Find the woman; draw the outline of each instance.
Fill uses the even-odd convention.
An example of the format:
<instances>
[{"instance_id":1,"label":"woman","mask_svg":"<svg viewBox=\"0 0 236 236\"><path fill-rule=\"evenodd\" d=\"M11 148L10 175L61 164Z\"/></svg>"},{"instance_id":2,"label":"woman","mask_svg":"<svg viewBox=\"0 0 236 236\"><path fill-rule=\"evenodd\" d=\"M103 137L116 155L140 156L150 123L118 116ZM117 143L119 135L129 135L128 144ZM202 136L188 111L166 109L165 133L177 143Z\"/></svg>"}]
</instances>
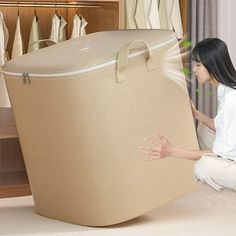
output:
<instances>
[{"instance_id":1,"label":"woman","mask_svg":"<svg viewBox=\"0 0 236 236\"><path fill-rule=\"evenodd\" d=\"M195 169L194 167L196 179L207 183L219 192L225 188L229 188L236 191L236 72L230 58L226 44L221 40L217 38L208 38L198 43L194 48L192 52L192 57L194 64L193 70L198 81L203 84L208 82L217 87L218 103L218 111L216 117L212 119L197 110L191 102L191 104L193 115L200 123L198 131L199 138L201 141L200 146L205 146L204 150L187 150L173 146L165 137L160 136L157 144L154 144L155 140L152 141L155 146L152 148L142 148L146 150L145 154L151 156L151 160L162 158L169 156L193 160L196 160Z\"/></svg>"}]
</instances>

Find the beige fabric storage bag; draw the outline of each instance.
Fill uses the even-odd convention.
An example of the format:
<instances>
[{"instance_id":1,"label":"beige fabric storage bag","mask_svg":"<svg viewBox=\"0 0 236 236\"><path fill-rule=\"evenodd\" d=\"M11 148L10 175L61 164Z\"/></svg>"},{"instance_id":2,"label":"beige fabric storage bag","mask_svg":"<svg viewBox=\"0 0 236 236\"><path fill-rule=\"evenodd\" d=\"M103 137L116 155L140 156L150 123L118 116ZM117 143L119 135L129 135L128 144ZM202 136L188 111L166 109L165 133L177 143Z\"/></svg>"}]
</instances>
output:
<instances>
[{"instance_id":1,"label":"beige fabric storage bag","mask_svg":"<svg viewBox=\"0 0 236 236\"><path fill-rule=\"evenodd\" d=\"M151 138L159 133L165 135L173 144L187 148L197 148L197 141L185 81L181 81L182 87L165 75L165 61L169 54L174 58L174 67L182 68L179 55L173 57L177 43L176 34L167 30L126 30L96 33L54 45L10 61L4 67L4 73L15 117L23 153L37 212L45 216L73 223L91 226L104 226L119 223L141 215L150 210L160 206L198 187L193 178L193 162L170 157L156 161L148 161L142 154L139 147L144 145L144 138Z\"/></svg>"}]
</instances>

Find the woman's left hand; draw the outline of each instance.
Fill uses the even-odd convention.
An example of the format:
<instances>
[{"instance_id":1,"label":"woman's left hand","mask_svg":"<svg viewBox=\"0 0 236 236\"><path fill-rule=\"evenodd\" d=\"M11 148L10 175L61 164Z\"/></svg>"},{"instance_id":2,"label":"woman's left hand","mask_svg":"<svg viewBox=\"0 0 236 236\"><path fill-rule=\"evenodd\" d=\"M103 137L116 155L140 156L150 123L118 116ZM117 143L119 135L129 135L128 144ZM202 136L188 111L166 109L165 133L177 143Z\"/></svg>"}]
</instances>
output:
<instances>
[{"instance_id":1,"label":"woman's left hand","mask_svg":"<svg viewBox=\"0 0 236 236\"><path fill-rule=\"evenodd\" d=\"M141 147L141 149L145 150L144 156L145 155L147 155L151 157L149 160L151 160L160 159L171 155L171 150L172 146L168 140L163 136L160 136L159 138L159 142L153 147ZM151 140L151 143L156 143L156 141L155 140Z\"/></svg>"}]
</instances>

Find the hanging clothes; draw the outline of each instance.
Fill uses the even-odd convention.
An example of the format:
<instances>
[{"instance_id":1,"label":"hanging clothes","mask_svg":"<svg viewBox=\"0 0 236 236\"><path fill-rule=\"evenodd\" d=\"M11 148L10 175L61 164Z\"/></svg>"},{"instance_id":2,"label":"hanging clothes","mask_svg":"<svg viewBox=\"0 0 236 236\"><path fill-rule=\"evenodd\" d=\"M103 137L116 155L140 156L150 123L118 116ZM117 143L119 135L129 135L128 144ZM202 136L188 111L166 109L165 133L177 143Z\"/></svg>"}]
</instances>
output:
<instances>
[{"instance_id":1,"label":"hanging clothes","mask_svg":"<svg viewBox=\"0 0 236 236\"><path fill-rule=\"evenodd\" d=\"M57 42L59 42L59 35L60 23L60 19L57 14L54 14L52 18L52 24L50 36L49 38L54 41Z\"/></svg>"},{"instance_id":2,"label":"hanging clothes","mask_svg":"<svg viewBox=\"0 0 236 236\"><path fill-rule=\"evenodd\" d=\"M9 34L5 23L3 14L4 13L0 12L0 107L11 107L7 91L5 83L3 76L2 70L2 66L4 65L7 60L6 52L6 48L8 43L9 38Z\"/></svg>"},{"instance_id":3,"label":"hanging clothes","mask_svg":"<svg viewBox=\"0 0 236 236\"><path fill-rule=\"evenodd\" d=\"M159 7L158 5L159 10L160 24L160 28L163 29L169 29L168 24L167 12L166 7L166 0L159 0Z\"/></svg>"},{"instance_id":4,"label":"hanging clothes","mask_svg":"<svg viewBox=\"0 0 236 236\"><path fill-rule=\"evenodd\" d=\"M183 27L181 15L180 8L179 0L174 0L173 7L173 9L171 17L172 23L174 30L176 33L179 39L184 37L183 32Z\"/></svg>"},{"instance_id":5,"label":"hanging clothes","mask_svg":"<svg viewBox=\"0 0 236 236\"><path fill-rule=\"evenodd\" d=\"M150 24L152 29L159 29L161 28L160 23L160 19L158 5L158 1L156 0L152 0L151 3L149 17Z\"/></svg>"},{"instance_id":6,"label":"hanging clothes","mask_svg":"<svg viewBox=\"0 0 236 236\"><path fill-rule=\"evenodd\" d=\"M160 21L159 10L158 8L159 0L125 0L125 13L126 29L159 29L161 28Z\"/></svg>"},{"instance_id":7,"label":"hanging clothes","mask_svg":"<svg viewBox=\"0 0 236 236\"><path fill-rule=\"evenodd\" d=\"M81 25L80 36L82 36L86 35L86 31L85 28L88 24L88 22L81 16L80 15L81 19Z\"/></svg>"},{"instance_id":8,"label":"hanging clothes","mask_svg":"<svg viewBox=\"0 0 236 236\"><path fill-rule=\"evenodd\" d=\"M5 22L4 17L2 12L0 12L0 66L2 67L5 63L7 61L6 52L6 48L8 43L9 37L8 29L7 28Z\"/></svg>"},{"instance_id":9,"label":"hanging clothes","mask_svg":"<svg viewBox=\"0 0 236 236\"><path fill-rule=\"evenodd\" d=\"M175 31L179 39L182 38L183 38L183 29L181 15L180 11L179 0L165 0L166 2L166 8L168 23L168 28L171 30Z\"/></svg>"},{"instance_id":10,"label":"hanging clothes","mask_svg":"<svg viewBox=\"0 0 236 236\"><path fill-rule=\"evenodd\" d=\"M81 15L75 14L73 18L73 26L72 31L71 38L76 38L82 36L86 34L85 27L86 27L88 23Z\"/></svg>"},{"instance_id":11,"label":"hanging clothes","mask_svg":"<svg viewBox=\"0 0 236 236\"><path fill-rule=\"evenodd\" d=\"M16 26L14 38L12 52L12 57L11 57L12 59L16 57L21 56L24 54L24 49L22 37L21 30L20 17L18 14L17 19L17 21Z\"/></svg>"},{"instance_id":12,"label":"hanging clothes","mask_svg":"<svg viewBox=\"0 0 236 236\"><path fill-rule=\"evenodd\" d=\"M144 12L144 0L137 0L135 15L134 16L137 27L137 29L146 29L145 13Z\"/></svg>"},{"instance_id":13,"label":"hanging clothes","mask_svg":"<svg viewBox=\"0 0 236 236\"><path fill-rule=\"evenodd\" d=\"M59 42L67 40L66 39L66 33L65 28L67 24L67 23L63 17L60 17L60 22L59 37Z\"/></svg>"},{"instance_id":14,"label":"hanging clothes","mask_svg":"<svg viewBox=\"0 0 236 236\"><path fill-rule=\"evenodd\" d=\"M71 36L71 40L73 38L76 38L80 36L81 24L81 20L78 14L75 14L73 18L73 24Z\"/></svg>"},{"instance_id":15,"label":"hanging clothes","mask_svg":"<svg viewBox=\"0 0 236 236\"><path fill-rule=\"evenodd\" d=\"M51 28L50 39L57 43L62 41L66 40L66 36L65 27L67 23L63 17L56 14L54 14L52 18L52 26Z\"/></svg>"},{"instance_id":16,"label":"hanging clothes","mask_svg":"<svg viewBox=\"0 0 236 236\"><path fill-rule=\"evenodd\" d=\"M151 29L151 24L150 13L152 0L145 0L144 3L144 9L145 21L146 29Z\"/></svg>"},{"instance_id":17,"label":"hanging clothes","mask_svg":"<svg viewBox=\"0 0 236 236\"><path fill-rule=\"evenodd\" d=\"M136 29L137 27L134 17L136 8L137 0L126 0L125 3L125 28L128 29Z\"/></svg>"},{"instance_id":18,"label":"hanging clothes","mask_svg":"<svg viewBox=\"0 0 236 236\"><path fill-rule=\"evenodd\" d=\"M37 18L36 14L33 18L30 34L28 46L28 53L31 52L39 50L39 49L43 47L39 44L35 44L32 46L33 43L37 41L42 39L41 34L39 22L38 16Z\"/></svg>"}]
</instances>

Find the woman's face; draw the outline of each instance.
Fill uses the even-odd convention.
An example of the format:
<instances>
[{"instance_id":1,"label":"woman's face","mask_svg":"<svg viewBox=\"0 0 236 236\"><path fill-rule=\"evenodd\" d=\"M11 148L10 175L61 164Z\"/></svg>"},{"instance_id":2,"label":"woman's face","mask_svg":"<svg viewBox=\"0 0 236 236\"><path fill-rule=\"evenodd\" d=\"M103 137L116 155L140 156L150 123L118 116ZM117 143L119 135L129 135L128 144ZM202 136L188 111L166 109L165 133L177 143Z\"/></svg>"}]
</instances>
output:
<instances>
[{"instance_id":1,"label":"woman's face","mask_svg":"<svg viewBox=\"0 0 236 236\"><path fill-rule=\"evenodd\" d=\"M194 60L193 67L193 71L195 74L198 81L203 84L208 81L211 81L212 79L212 78L207 70L201 62L195 62Z\"/></svg>"}]
</instances>

